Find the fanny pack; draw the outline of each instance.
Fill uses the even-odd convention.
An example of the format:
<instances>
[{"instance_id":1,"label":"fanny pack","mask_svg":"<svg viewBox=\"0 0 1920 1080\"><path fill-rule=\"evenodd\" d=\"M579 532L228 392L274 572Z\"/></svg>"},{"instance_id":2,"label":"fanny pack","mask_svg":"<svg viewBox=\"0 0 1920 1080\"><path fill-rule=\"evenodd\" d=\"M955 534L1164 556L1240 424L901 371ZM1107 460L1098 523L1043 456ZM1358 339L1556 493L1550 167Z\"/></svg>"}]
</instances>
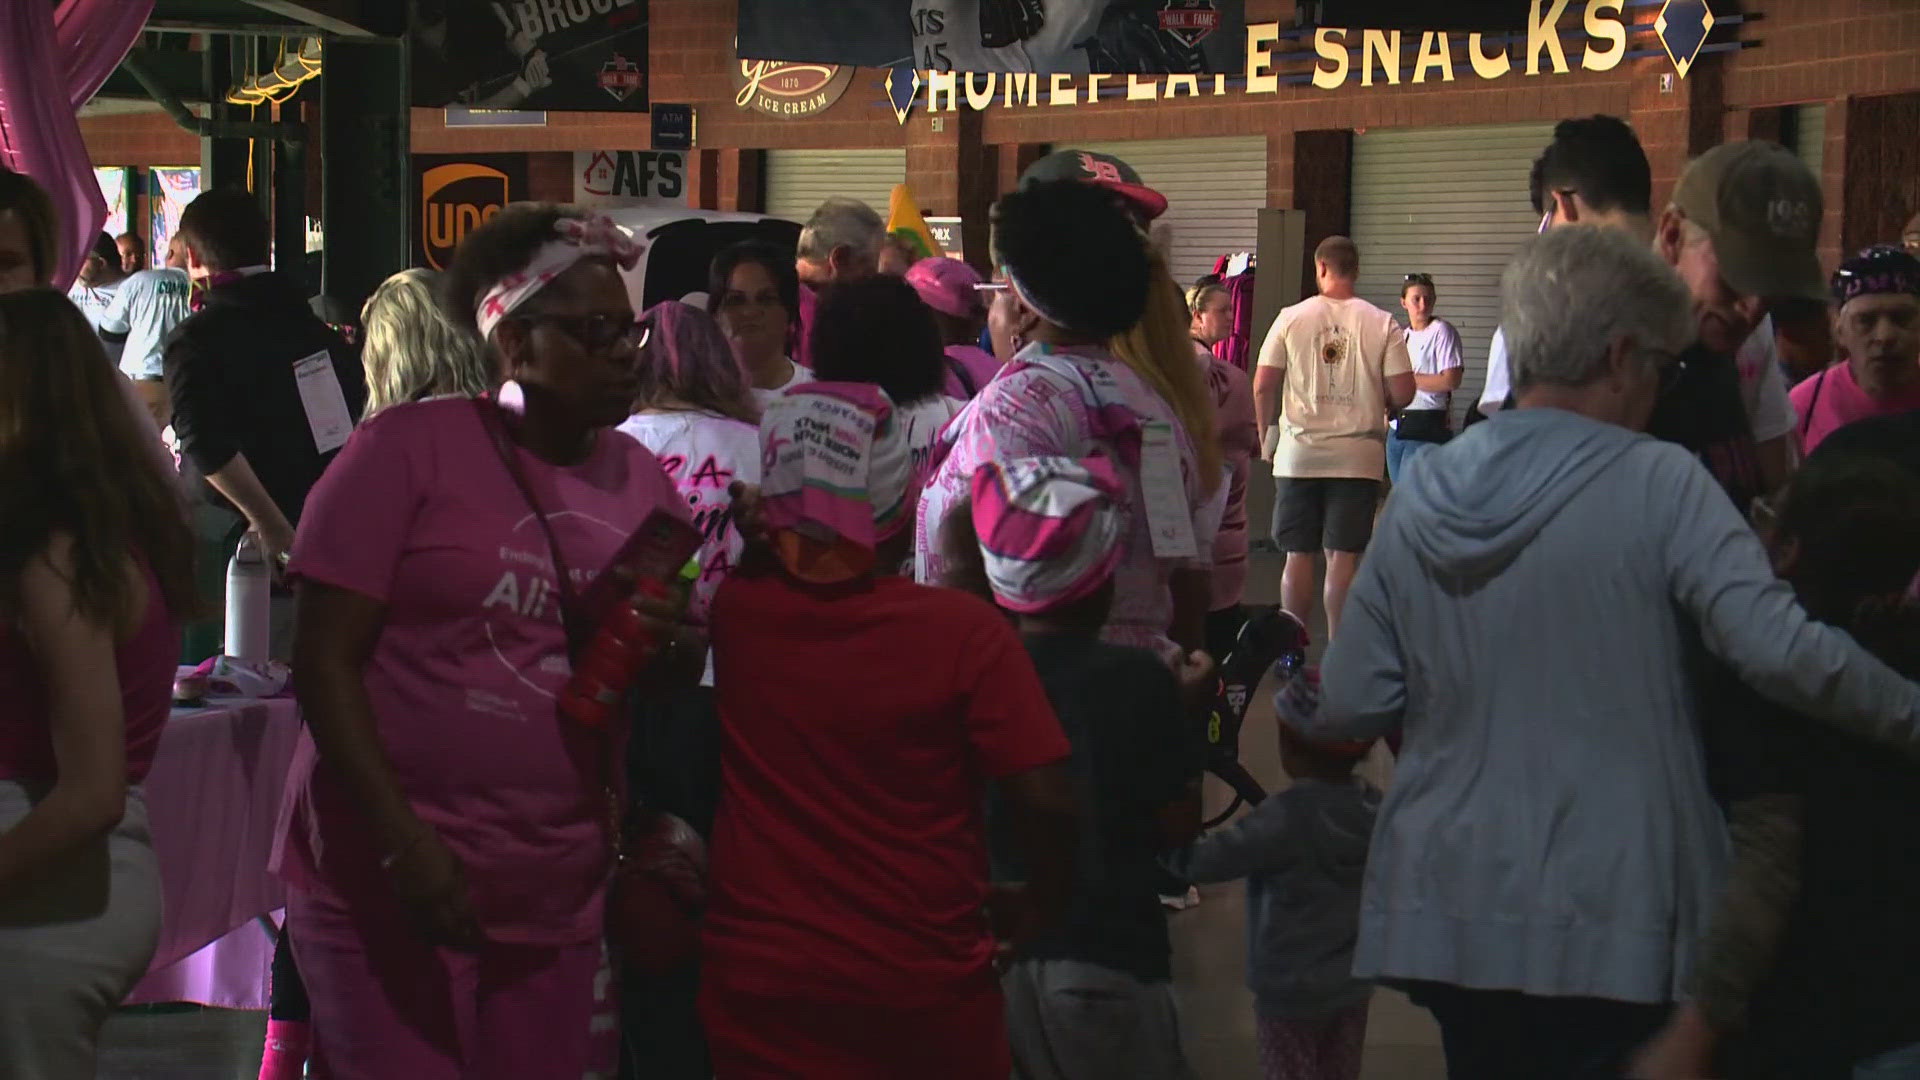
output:
<instances>
[{"instance_id":1,"label":"fanny pack","mask_svg":"<svg viewBox=\"0 0 1920 1080\"><path fill-rule=\"evenodd\" d=\"M1399 416L1396 433L1400 440L1433 443L1443 443L1449 440L1452 434L1449 424L1448 411L1441 409L1404 410Z\"/></svg>"}]
</instances>

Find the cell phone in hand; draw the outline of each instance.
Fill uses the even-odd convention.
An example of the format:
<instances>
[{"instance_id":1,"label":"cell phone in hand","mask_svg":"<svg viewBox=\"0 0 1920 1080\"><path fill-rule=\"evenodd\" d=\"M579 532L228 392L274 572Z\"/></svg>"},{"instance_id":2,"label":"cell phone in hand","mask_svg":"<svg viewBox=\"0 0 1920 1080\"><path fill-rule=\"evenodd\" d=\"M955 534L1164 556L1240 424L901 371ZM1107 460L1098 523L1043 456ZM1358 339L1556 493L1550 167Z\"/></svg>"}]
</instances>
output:
<instances>
[{"instance_id":1,"label":"cell phone in hand","mask_svg":"<svg viewBox=\"0 0 1920 1080\"><path fill-rule=\"evenodd\" d=\"M648 580L670 585L702 545L703 538L699 530L686 520L663 509L655 509L627 539L609 563L600 571L581 596L582 613L590 626L598 626L612 605L630 596L638 582Z\"/></svg>"}]
</instances>

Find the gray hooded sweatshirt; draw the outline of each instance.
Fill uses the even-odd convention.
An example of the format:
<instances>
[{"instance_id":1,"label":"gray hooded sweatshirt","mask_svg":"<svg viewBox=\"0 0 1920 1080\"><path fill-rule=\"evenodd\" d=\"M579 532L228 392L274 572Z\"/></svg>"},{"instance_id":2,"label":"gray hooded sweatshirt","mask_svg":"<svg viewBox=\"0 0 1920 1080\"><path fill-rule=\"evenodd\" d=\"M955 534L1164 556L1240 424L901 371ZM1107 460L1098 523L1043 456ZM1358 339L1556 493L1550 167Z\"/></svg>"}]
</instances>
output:
<instances>
[{"instance_id":1,"label":"gray hooded sweatshirt","mask_svg":"<svg viewBox=\"0 0 1920 1080\"><path fill-rule=\"evenodd\" d=\"M1861 650L1841 632L1809 621L1711 475L1684 449L1562 410L1539 408L1505 412L1413 462L1390 501L1323 664L1321 732L1348 737L1380 735L1404 723L1405 741L1376 829L1365 880L1355 975L1436 981L1459 986L1653 1003L1675 1000L1727 858L1724 819L1707 791L1682 643L1691 623L1706 646L1766 697L1885 742L1910 747L1920 729L1920 690Z\"/></svg>"}]
</instances>

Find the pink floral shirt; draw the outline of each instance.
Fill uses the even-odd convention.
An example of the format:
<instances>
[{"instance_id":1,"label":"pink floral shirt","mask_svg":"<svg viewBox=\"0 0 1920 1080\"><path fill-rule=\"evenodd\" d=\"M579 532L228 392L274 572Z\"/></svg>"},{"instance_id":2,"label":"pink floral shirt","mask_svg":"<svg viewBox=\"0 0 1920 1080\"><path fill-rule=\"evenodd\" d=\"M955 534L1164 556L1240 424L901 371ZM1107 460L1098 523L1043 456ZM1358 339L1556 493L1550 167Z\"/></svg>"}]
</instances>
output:
<instances>
[{"instance_id":1,"label":"pink floral shirt","mask_svg":"<svg viewBox=\"0 0 1920 1080\"><path fill-rule=\"evenodd\" d=\"M1181 561L1154 556L1139 470L1111 441L1096 434L1097 420L1081 381L1031 362L1048 352L1037 344L1020 353L942 432L947 454L937 465L922 495L916 527L915 577L923 583L939 583L945 568L938 546L941 525L952 505L968 497L973 472L984 462L1040 456L1113 456L1128 482L1131 514L1125 548L1117 571L1114 609L1102 637L1109 642L1151 649L1170 659L1180 654L1168 634L1174 613L1170 582L1174 570L1189 566L1208 567L1219 515L1199 474L1193 443L1171 407L1131 369L1101 349L1050 354L1075 366L1097 366L1111 375L1121 400L1140 422L1162 422L1172 426L1199 556Z\"/></svg>"}]
</instances>

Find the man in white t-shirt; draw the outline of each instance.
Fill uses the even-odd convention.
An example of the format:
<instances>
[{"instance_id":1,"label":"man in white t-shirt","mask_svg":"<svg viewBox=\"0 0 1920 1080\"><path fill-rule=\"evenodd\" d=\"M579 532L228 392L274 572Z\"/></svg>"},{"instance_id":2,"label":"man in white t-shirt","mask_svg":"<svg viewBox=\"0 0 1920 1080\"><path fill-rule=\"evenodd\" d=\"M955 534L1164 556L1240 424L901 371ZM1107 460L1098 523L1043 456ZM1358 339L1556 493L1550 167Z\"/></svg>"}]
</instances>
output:
<instances>
[{"instance_id":1,"label":"man in white t-shirt","mask_svg":"<svg viewBox=\"0 0 1920 1080\"><path fill-rule=\"evenodd\" d=\"M1354 295L1360 255L1352 240L1336 235L1318 245L1314 262L1319 295L1282 310L1261 346L1254 388L1266 459L1273 463L1276 486L1273 539L1287 556L1282 584L1282 606L1305 622L1311 619L1320 552L1326 553L1325 596L1329 636L1336 631L1344 601L1371 533L1386 456L1387 412L1409 406L1417 391L1404 329L1389 313Z\"/></svg>"},{"instance_id":2,"label":"man in white t-shirt","mask_svg":"<svg viewBox=\"0 0 1920 1080\"><path fill-rule=\"evenodd\" d=\"M82 264L76 283L68 290L68 297L80 309L96 332L100 331L102 318L127 275L121 270L119 249L111 236L102 231ZM117 361L117 352L109 345L109 356Z\"/></svg>"},{"instance_id":3,"label":"man in white t-shirt","mask_svg":"<svg viewBox=\"0 0 1920 1080\"><path fill-rule=\"evenodd\" d=\"M165 267L137 272L124 281L99 322L100 333L109 346L120 348L120 368L134 383L137 394L153 415L158 428L166 428L170 406L163 380L162 358L167 335L188 316L190 287L180 243L177 236L168 248Z\"/></svg>"}]
</instances>

